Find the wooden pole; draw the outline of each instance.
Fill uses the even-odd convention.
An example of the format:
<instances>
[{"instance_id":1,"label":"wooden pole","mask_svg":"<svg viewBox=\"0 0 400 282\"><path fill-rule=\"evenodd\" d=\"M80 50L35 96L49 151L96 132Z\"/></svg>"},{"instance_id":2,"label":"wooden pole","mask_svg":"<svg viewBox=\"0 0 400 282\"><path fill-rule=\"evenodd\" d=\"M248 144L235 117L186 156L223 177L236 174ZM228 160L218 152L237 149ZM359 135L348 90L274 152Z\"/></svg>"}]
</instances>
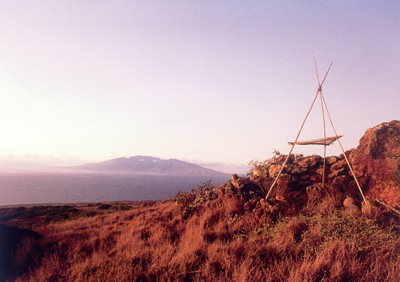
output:
<instances>
[{"instance_id":1,"label":"wooden pole","mask_svg":"<svg viewBox=\"0 0 400 282\"><path fill-rule=\"evenodd\" d=\"M320 85L320 87L321 89L324 82L331 67L332 63L333 62L331 62L325 75Z\"/></svg>"},{"instance_id":2,"label":"wooden pole","mask_svg":"<svg viewBox=\"0 0 400 282\"><path fill-rule=\"evenodd\" d=\"M271 186L266 196L266 200L275 185L285 166L296 143L304 125L310 113L317 98L321 91L320 91L324 82L331 67L332 63L331 62L326 73L321 83L319 83L319 88L317 91L311 106L302 124L294 142L292 145L292 146L289 153L286 158L278 174ZM314 60L315 62L315 58L314 56Z\"/></svg>"},{"instance_id":3,"label":"wooden pole","mask_svg":"<svg viewBox=\"0 0 400 282\"><path fill-rule=\"evenodd\" d=\"M346 155L342 145L338 137L338 141L338 142L343 153L345 159L351 172L354 179L358 187L360 193L366 206L369 207L369 203L368 202L365 198L360 185L357 179ZM335 129L333 124L328 110L326 104L325 100L322 93L320 93L326 110L331 126L337 138L338 136Z\"/></svg>"},{"instance_id":4,"label":"wooden pole","mask_svg":"<svg viewBox=\"0 0 400 282\"><path fill-rule=\"evenodd\" d=\"M270 188L266 196L266 199L268 199L268 197L272 189L275 185L285 166L292 152L295 145L295 141L296 143L298 139L304 125L310 113L317 98L319 93L319 90L317 91L311 106L302 124L294 142L292 145L292 146L289 153L286 158L278 174Z\"/></svg>"},{"instance_id":5,"label":"wooden pole","mask_svg":"<svg viewBox=\"0 0 400 282\"><path fill-rule=\"evenodd\" d=\"M295 145L296 144L293 144L288 155L287 156L278 174L270 188L265 198L266 199L268 199L268 197L270 193L272 190L272 189L275 185L285 166Z\"/></svg>"},{"instance_id":6,"label":"wooden pole","mask_svg":"<svg viewBox=\"0 0 400 282\"><path fill-rule=\"evenodd\" d=\"M311 44L313 56L315 68L316 75L318 83L319 86L318 91L322 94L322 85L320 82L317 67L313 46ZM325 178L326 158L326 147L327 145L325 143L324 148L324 160L323 164L322 183L322 187L324 190ZM325 122L324 109L322 97L323 96L321 95L320 95L322 115L323 120L324 138L326 138L326 129ZM332 64L332 61L325 75L322 83L324 82L327 75L329 71Z\"/></svg>"},{"instance_id":7,"label":"wooden pole","mask_svg":"<svg viewBox=\"0 0 400 282\"><path fill-rule=\"evenodd\" d=\"M326 161L326 149L327 145L325 143L324 148L324 160L323 165L322 182L322 187L324 188L325 181L325 177ZM322 115L323 120L324 138L326 138L326 132L325 119L323 103L322 96L322 90L320 90L321 94L320 92Z\"/></svg>"},{"instance_id":8,"label":"wooden pole","mask_svg":"<svg viewBox=\"0 0 400 282\"><path fill-rule=\"evenodd\" d=\"M313 47L311 44L312 50L312 51L314 62L316 75L318 83L319 89L318 88L319 92L321 90L321 86L318 74L317 66L315 57L313 49Z\"/></svg>"},{"instance_id":9,"label":"wooden pole","mask_svg":"<svg viewBox=\"0 0 400 282\"><path fill-rule=\"evenodd\" d=\"M375 201L381 204L390 210L394 212L398 215L400 216L400 211L397 210L389 205L385 203L381 200L380 199L376 199Z\"/></svg>"}]
</instances>

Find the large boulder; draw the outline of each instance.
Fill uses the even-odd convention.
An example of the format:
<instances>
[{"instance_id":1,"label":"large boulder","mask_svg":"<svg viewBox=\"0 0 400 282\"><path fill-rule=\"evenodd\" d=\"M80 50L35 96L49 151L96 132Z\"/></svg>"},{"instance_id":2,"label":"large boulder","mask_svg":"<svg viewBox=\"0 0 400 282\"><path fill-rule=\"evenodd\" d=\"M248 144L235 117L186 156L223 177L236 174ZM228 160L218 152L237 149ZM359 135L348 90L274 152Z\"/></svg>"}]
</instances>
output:
<instances>
[{"instance_id":1,"label":"large boulder","mask_svg":"<svg viewBox=\"0 0 400 282\"><path fill-rule=\"evenodd\" d=\"M388 204L394 207L400 204L400 121L396 121L386 122L367 130L364 135L360 140L359 145L356 149L351 152L349 159L352 165L354 171L357 177L365 177L369 178L365 193L373 200L379 198L383 200Z\"/></svg>"}]
</instances>

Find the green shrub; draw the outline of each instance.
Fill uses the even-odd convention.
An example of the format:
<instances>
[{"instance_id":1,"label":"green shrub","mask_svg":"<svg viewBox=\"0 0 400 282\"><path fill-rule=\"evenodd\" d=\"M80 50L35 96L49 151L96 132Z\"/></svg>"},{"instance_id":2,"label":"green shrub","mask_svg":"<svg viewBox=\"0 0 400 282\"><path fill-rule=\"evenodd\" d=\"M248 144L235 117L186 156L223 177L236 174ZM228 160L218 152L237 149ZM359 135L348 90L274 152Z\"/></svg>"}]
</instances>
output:
<instances>
[{"instance_id":1,"label":"green shrub","mask_svg":"<svg viewBox=\"0 0 400 282\"><path fill-rule=\"evenodd\" d=\"M196 192L192 190L191 192L183 192L179 191L175 197L173 199L176 203L184 207L188 206L189 204L193 202L196 197Z\"/></svg>"},{"instance_id":2,"label":"green shrub","mask_svg":"<svg viewBox=\"0 0 400 282\"><path fill-rule=\"evenodd\" d=\"M204 190L208 190L214 188L214 186L211 180L207 181L206 181L198 185L197 186L199 192L203 192Z\"/></svg>"}]
</instances>

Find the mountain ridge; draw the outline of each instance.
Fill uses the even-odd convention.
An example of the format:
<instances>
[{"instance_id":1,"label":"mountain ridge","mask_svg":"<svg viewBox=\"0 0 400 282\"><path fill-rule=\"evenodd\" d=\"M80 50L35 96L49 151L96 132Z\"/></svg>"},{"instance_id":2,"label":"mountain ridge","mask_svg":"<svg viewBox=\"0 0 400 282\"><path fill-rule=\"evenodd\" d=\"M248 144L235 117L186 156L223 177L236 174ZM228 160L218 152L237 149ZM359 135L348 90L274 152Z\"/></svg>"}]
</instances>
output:
<instances>
[{"instance_id":1,"label":"mountain ridge","mask_svg":"<svg viewBox=\"0 0 400 282\"><path fill-rule=\"evenodd\" d=\"M115 158L101 162L93 162L71 167L75 169L97 171L121 172L140 173L160 174L183 175L224 175L228 176L229 174L210 169L191 163L175 159L168 159L168 160L155 157L138 155L136 156Z\"/></svg>"}]
</instances>

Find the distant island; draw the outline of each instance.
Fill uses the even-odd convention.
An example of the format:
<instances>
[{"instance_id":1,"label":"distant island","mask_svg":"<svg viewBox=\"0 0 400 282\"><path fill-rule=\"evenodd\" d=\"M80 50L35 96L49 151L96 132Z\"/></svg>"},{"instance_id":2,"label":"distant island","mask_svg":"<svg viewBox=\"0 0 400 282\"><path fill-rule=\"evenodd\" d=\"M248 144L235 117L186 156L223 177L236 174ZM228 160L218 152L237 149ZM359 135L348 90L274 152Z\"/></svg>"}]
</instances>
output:
<instances>
[{"instance_id":1,"label":"distant island","mask_svg":"<svg viewBox=\"0 0 400 282\"><path fill-rule=\"evenodd\" d=\"M128 158L125 157L117 158L101 162L94 162L72 167L75 169L95 171L122 172L160 174L183 175L196 175L219 176L228 176L228 174L205 168L195 164L175 159L171 159L167 160L149 156L133 156Z\"/></svg>"}]
</instances>

